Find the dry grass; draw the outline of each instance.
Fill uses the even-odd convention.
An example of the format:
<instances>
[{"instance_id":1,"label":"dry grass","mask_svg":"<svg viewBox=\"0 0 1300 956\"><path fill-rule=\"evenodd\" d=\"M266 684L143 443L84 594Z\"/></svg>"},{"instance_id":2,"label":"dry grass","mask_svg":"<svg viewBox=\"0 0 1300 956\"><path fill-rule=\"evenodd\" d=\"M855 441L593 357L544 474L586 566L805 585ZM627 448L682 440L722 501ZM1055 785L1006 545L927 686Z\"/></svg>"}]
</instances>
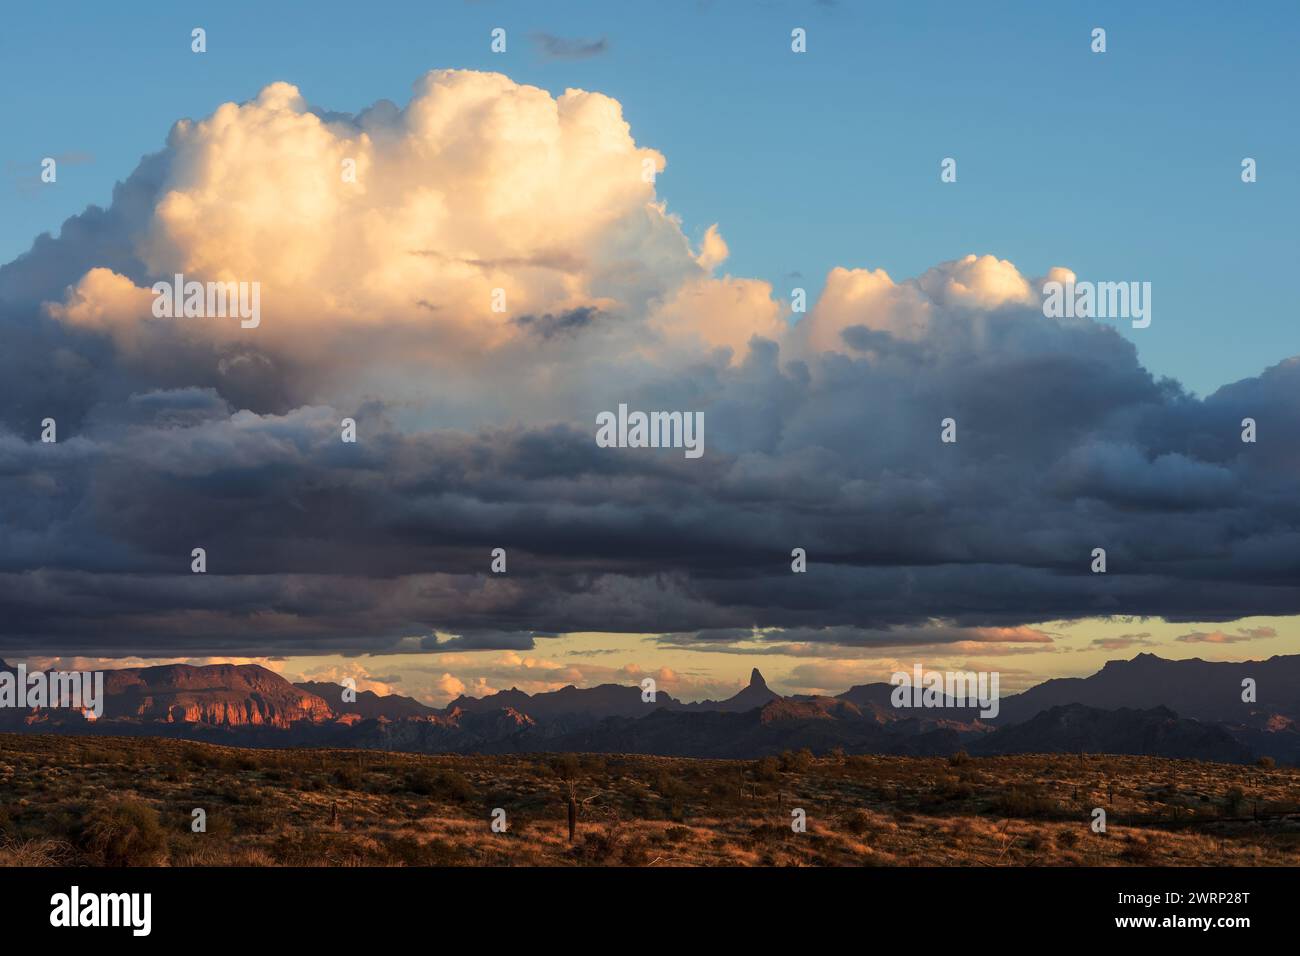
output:
<instances>
[{"instance_id":1,"label":"dry grass","mask_svg":"<svg viewBox=\"0 0 1300 956\"><path fill-rule=\"evenodd\" d=\"M623 865L627 866L914 865L1295 865L1300 863L1300 772L1292 768L1252 768L1140 757L1056 756L944 759L863 756L757 761L724 761L617 755L429 756L358 751L248 750L171 740L0 735L0 865L342 866L357 865ZM570 786L580 802L577 838L568 843L566 816ZM1090 828L1094 806L1107 809L1108 833L1096 835ZM491 831L492 809L506 810L508 832ZM791 831L791 809L806 811L807 833ZM191 832L192 809L206 810L207 832Z\"/></svg>"}]
</instances>

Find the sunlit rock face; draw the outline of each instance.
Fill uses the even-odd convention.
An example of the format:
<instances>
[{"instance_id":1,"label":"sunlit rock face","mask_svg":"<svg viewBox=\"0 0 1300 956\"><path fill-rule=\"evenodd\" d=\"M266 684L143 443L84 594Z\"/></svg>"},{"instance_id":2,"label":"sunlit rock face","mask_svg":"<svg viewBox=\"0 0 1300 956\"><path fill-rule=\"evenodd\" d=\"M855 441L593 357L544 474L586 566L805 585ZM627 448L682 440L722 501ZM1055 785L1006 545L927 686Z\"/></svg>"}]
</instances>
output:
<instances>
[{"instance_id":1,"label":"sunlit rock face","mask_svg":"<svg viewBox=\"0 0 1300 956\"><path fill-rule=\"evenodd\" d=\"M267 726L287 728L299 721L320 722L332 719L334 715L327 703L318 696L298 689L278 675L260 665L212 665L200 667L171 665L154 667L113 670L106 674L105 716L113 718L132 718L170 723L198 723L216 726Z\"/></svg>"}]
</instances>

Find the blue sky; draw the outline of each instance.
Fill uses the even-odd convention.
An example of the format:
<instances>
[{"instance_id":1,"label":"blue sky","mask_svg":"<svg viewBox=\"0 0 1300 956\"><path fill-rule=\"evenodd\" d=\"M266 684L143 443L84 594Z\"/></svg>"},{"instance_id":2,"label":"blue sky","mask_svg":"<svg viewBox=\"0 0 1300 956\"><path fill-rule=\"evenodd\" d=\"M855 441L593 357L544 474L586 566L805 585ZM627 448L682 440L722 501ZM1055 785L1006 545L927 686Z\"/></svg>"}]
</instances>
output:
<instances>
[{"instance_id":1,"label":"blue sky","mask_svg":"<svg viewBox=\"0 0 1300 956\"><path fill-rule=\"evenodd\" d=\"M620 101L636 138L669 158L657 189L695 240L715 221L732 249L727 272L771 280L780 293L800 284L815 295L832 265L883 267L897 280L972 251L1011 259L1026 276L1065 264L1082 278L1151 280L1155 322L1135 335L1144 365L1203 394L1300 351L1291 278L1299 255L1295 44L1300 8L1295 3L1142 5L1118 4L757 3L229 3L185 5L140 2L125 8L85 3L53 18L38 5L13 5L0 44L0 80L9 91L0 208L0 262L90 203L104 204L143 154L159 149L173 120L207 115L222 101L248 99L270 80L289 80L315 105L354 112L383 97L405 104L415 77L436 66L496 70L557 93L570 86L606 92ZM546 58L532 36L540 32L570 39L608 40L605 53L582 59ZM57 185L37 189L32 181L46 155L89 158L62 166ZM958 159L958 184L940 185L937 164L946 155ZM192 26L208 30L209 52L200 58L188 50ZM792 55L788 35L794 25L808 29L808 54ZM488 33L496 25L509 31L508 53L491 54ZM1245 155L1259 161L1259 182L1242 185L1238 166ZM1091 54L1088 34L1095 25L1108 29L1108 52Z\"/></svg>"}]
</instances>

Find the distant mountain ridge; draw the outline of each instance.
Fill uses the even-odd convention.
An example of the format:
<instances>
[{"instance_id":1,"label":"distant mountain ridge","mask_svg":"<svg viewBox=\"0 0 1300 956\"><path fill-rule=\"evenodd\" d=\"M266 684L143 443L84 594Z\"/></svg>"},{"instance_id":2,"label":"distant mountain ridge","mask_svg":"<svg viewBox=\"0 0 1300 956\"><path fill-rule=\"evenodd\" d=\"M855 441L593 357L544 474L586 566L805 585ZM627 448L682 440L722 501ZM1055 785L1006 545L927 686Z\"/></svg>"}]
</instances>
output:
<instances>
[{"instance_id":1,"label":"distant mountain ridge","mask_svg":"<svg viewBox=\"0 0 1300 956\"><path fill-rule=\"evenodd\" d=\"M309 681L294 683L294 687L321 698L336 714L354 714L363 718L397 720L415 717L427 717L439 713L438 709L422 703L410 697L395 694L380 695L368 690L355 692L355 701L345 701L345 687L338 683Z\"/></svg>"},{"instance_id":2,"label":"distant mountain ridge","mask_svg":"<svg viewBox=\"0 0 1300 956\"><path fill-rule=\"evenodd\" d=\"M1127 708L1105 710L1075 703L1053 707L1024 722L1000 728L976 743L970 751L977 754L1071 753L1101 753L1149 755L1230 763L1245 763L1252 759L1252 751L1220 726L1180 717L1167 707L1138 710Z\"/></svg>"},{"instance_id":3,"label":"distant mountain ridge","mask_svg":"<svg viewBox=\"0 0 1300 956\"><path fill-rule=\"evenodd\" d=\"M1013 723L1025 720L1044 710L1067 703L1078 703L1105 709L1166 706L1179 715L1203 721L1252 723L1263 712L1300 716L1300 655L1276 656L1263 661L1235 662L1209 662L1198 659L1169 660L1144 652L1129 660L1109 660L1098 673L1085 678L1050 679L1017 695L1003 698L997 723ZM1249 678L1255 682L1256 704L1242 701L1243 680Z\"/></svg>"},{"instance_id":4,"label":"distant mountain ridge","mask_svg":"<svg viewBox=\"0 0 1300 956\"><path fill-rule=\"evenodd\" d=\"M579 688L569 685L558 690L530 695L515 688L495 693L480 699L462 695L450 702L445 711L459 710L470 713L501 709L508 707L537 719L551 719L581 717L600 720L609 717L640 717L657 707L680 706L679 702L666 692L657 691L653 703L643 701L641 687L615 684L604 684L589 688Z\"/></svg>"},{"instance_id":5,"label":"distant mountain ridge","mask_svg":"<svg viewBox=\"0 0 1300 956\"><path fill-rule=\"evenodd\" d=\"M1262 755L1300 766L1300 654L1242 663L1174 661L1143 653L1130 660L1111 661L1091 677L1051 680L1001 700L997 718L981 719L977 707L895 708L891 683L860 684L836 696L777 695L755 667L748 685L728 699L685 703L660 690L648 701L639 686L610 684L529 694L514 687L479 698L462 695L440 710L406 696L358 692L354 701L344 701L342 685L326 682L291 683L262 665L166 665L105 671L104 717L92 722L78 713L48 709L0 709L0 730L192 736L257 746L312 745L471 753L558 751L629 752L685 756L752 757L806 747L818 753L841 747L847 753L946 754L964 748L973 753L1076 752L1144 753L1243 763ZM1242 701L1244 679L1254 680L1255 701ZM0 660L0 672L14 669Z\"/></svg>"}]
</instances>

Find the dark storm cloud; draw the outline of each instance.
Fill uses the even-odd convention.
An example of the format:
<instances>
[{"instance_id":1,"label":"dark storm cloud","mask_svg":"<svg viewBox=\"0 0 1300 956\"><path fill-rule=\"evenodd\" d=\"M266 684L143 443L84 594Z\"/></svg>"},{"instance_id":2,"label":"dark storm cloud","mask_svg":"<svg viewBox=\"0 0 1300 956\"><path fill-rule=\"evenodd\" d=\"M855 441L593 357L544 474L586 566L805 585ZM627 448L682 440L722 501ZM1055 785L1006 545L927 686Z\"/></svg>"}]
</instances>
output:
<instances>
[{"instance_id":1,"label":"dark storm cloud","mask_svg":"<svg viewBox=\"0 0 1300 956\"><path fill-rule=\"evenodd\" d=\"M707 416L718 451L694 462L668 454L598 449L588 430L568 426L403 434L374 411L357 446L340 443L335 410L305 406L281 417L234 411L210 389L140 392L105 414L95 434L49 446L7 435L0 445L5 535L0 547L0 647L91 653L294 653L392 648L414 635L425 649L527 649L544 634L583 630L670 632L677 643L750 640L752 627L785 628L770 639L874 646L900 643L898 628L915 628L915 640L969 639L932 630L935 618L959 629L1101 614L1159 615L1176 620L1212 620L1300 611L1300 507L1294 498L1294 450L1280 442L1239 447L1233 391L1199 403L1123 364L1089 367L1091 381L1133 398L1076 404L1082 384L1060 379L1072 362L1044 356L1055 374L1035 374L1020 360L1017 404L1004 403L988 382L1009 379L997 359L919 382L913 365L909 403L872 402L882 371L852 362L817 379L781 371L761 349L750 363L727 373ZM1247 402L1271 433L1295 435L1300 369L1293 361L1267 371ZM937 443L939 411L956 408L963 431L955 447ZM1088 573L1090 551L1100 545L1108 551L1109 574ZM493 547L508 549L509 574L487 573ZM790 573L790 547L807 548L809 572ZM208 574L190 574L190 549L207 548Z\"/></svg>"},{"instance_id":2,"label":"dark storm cloud","mask_svg":"<svg viewBox=\"0 0 1300 956\"><path fill-rule=\"evenodd\" d=\"M488 631L469 631L469 632L444 638L433 636L422 639L420 649L440 652L474 650L532 650L535 646L535 636L528 632ZM544 637L553 635L536 635Z\"/></svg>"}]
</instances>

